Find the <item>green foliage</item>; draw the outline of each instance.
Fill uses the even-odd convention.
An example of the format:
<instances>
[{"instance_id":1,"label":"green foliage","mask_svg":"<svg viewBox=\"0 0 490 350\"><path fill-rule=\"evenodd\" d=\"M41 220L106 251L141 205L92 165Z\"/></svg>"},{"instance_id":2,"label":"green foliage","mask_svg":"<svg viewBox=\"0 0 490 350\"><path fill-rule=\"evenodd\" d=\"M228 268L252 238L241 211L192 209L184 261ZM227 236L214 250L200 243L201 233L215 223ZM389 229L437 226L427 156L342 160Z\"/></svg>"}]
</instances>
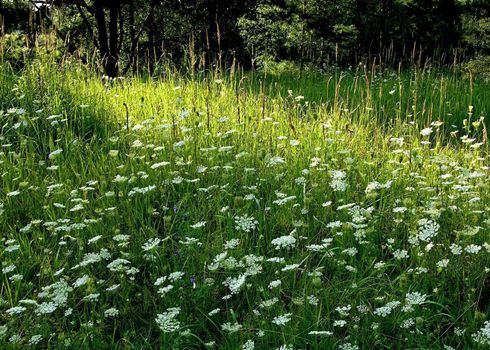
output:
<instances>
[{"instance_id":1,"label":"green foliage","mask_svg":"<svg viewBox=\"0 0 490 350\"><path fill-rule=\"evenodd\" d=\"M485 77L486 79L490 79L490 56L481 56L474 59L467 63L466 67L472 74L481 75Z\"/></svg>"},{"instance_id":2,"label":"green foliage","mask_svg":"<svg viewBox=\"0 0 490 350\"><path fill-rule=\"evenodd\" d=\"M246 65L251 61L253 66L260 66L261 62L287 60L298 62L301 66L308 62L319 66L332 64L351 65L364 61L381 60L385 64L394 66L418 59L448 64L480 54L488 55L490 8L486 0L348 0L344 1L324 0L233 0L229 1L207 0L176 0L164 1L126 0L117 4L114 36L117 42L114 54L104 56L117 57L119 69L130 66L133 70L155 72L159 62L190 63L196 66L209 66L220 60L230 62L236 59ZM29 1L10 2L0 8L0 14L5 20L7 33L21 29L32 41L36 32L52 28L67 45L66 51L82 56L86 61L92 61L100 52L98 24L94 5L101 2L107 31L109 27L109 2L90 0L83 5L79 1L64 0L51 7L34 9ZM98 57L100 67L108 61Z\"/></svg>"},{"instance_id":3,"label":"green foliage","mask_svg":"<svg viewBox=\"0 0 490 350\"><path fill-rule=\"evenodd\" d=\"M261 4L257 6L252 18L242 17L238 19L238 27L247 49L254 59L264 62L269 59L279 60L297 56L298 52L312 44L313 32L306 28L298 13L288 14L286 10L276 5L265 4Z\"/></svg>"},{"instance_id":4,"label":"green foliage","mask_svg":"<svg viewBox=\"0 0 490 350\"><path fill-rule=\"evenodd\" d=\"M333 27L333 33L335 36L335 44L343 51L345 55L348 55L352 47L356 47L355 46L358 40L359 30L353 25L335 24Z\"/></svg>"},{"instance_id":5,"label":"green foliage","mask_svg":"<svg viewBox=\"0 0 490 350\"><path fill-rule=\"evenodd\" d=\"M25 35L18 32L16 33L7 34L0 39L0 53L1 59L5 62L9 62L12 66L17 67L21 67L26 60L29 50L26 44L27 39Z\"/></svg>"},{"instance_id":6,"label":"green foliage","mask_svg":"<svg viewBox=\"0 0 490 350\"><path fill-rule=\"evenodd\" d=\"M464 40L469 46L478 51L489 52L490 50L490 17L483 18L465 17L464 20L463 25L465 29L464 32Z\"/></svg>"},{"instance_id":7,"label":"green foliage","mask_svg":"<svg viewBox=\"0 0 490 350\"><path fill-rule=\"evenodd\" d=\"M3 62L7 62L12 68L19 70L36 60L43 59L49 60L49 61L61 59L62 51L58 48L64 44L58 40L53 33L43 34L39 34L33 43L28 36L20 32L14 32L16 33L7 34L0 38L0 58Z\"/></svg>"},{"instance_id":8,"label":"green foliage","mask_svg":"<svg viewBox=\"0 0 490 350\"><path fill-rule=\"evenodd\" d=\"M248 50L253 53L256 52L260 55L271 55L275 56L278 54L281 44L281 42L286 35L284 31L286 28L279 22L282 10L279 6L259 5L256 10L256 15L254 19L243 17L238 20L238 25L240 29L240 33L244 38L245 44Z\"/></svg>"}]
</instances>

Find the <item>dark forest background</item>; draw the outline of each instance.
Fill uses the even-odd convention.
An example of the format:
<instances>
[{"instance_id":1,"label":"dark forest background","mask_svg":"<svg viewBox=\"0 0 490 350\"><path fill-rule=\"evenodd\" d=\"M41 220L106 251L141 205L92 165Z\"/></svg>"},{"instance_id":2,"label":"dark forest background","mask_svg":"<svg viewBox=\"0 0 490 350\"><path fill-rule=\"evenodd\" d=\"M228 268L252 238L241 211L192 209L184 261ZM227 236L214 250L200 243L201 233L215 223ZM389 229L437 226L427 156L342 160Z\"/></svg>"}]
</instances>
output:
<instances>
[{"instance_id":1,"label":"dark forest background","mask_svg":"<svg viewBox=\"0 0 490 350\"><path fill-rule=\"evenodd\" d=\"M161 62L183 63L202 67L236 61L246 68L259 68L275 62L293 62L302 67L348 66L362 62L376 62L380 64L398 64L415 60L432 61L447 65L476 58L484 62L490 53L490 0L231 0L227 1L209 0L129 0L121 1L99 0L48 0L44 1L0 0L0 33L6 43L3 54L13 62L33 53L31 49L41 42L39 38L47 33L56 33L58 55L75 55L85 61L98 61L102 72L113 77L139 69L154 73Z\"/></svg>"}]
</instances>

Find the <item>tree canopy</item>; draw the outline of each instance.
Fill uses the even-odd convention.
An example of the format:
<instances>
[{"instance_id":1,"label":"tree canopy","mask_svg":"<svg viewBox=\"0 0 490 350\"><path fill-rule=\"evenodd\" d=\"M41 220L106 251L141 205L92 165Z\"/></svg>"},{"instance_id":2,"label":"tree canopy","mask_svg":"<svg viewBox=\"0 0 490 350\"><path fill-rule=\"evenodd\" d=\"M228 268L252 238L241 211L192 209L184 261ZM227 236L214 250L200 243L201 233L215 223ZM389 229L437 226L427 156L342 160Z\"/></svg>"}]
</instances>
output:
<instances>
[{"instance_id":1,"label":"tree canopy","mask_svg":"<svg viewBox=\"0 0 490 350\"><path fill-rule=\"evenodd\" d=\"M247 0L238 1L200 0L126 0L120 1L98 0L0 0L0 24L2 36L21 32L33 41L39 31L54 30L59 38L66 43L67 51L87 56L96 51L103 70L110 77L123 74L140 65L153 72L158 60L171 60L179 64L190 54L198 56L201 64L211 64L219 59L224 60L236 59L246 66L256 66L268 61L288 60L319 65L332 64L351 64L362 59L376 59L382 62L401 60L415 56L436 57L443 62L451 63L456 55L467 57L490 54L490 2L485 0Z\"/></svg>"}]
</instances>

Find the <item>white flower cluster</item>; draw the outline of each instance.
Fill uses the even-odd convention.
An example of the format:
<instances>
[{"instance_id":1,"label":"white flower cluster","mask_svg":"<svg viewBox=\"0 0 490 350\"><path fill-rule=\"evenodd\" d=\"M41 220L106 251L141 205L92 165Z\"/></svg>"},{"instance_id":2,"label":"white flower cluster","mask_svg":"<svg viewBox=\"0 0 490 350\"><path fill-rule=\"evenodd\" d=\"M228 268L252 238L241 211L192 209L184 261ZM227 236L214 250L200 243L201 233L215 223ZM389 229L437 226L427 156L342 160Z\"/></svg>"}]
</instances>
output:
<instances>
[{"instance_id":1,"label":"white flower cluster","mask_svg":"<svg viewBox=\"0 0 490 350\"><path fill-rule=\"evenodd\" d=\"M484 326L476 333L472 335L474 341L479 344L482 345L490 345L490 321L485 321Z\"/></svg>"},{"instance_id":2,"label":"white flower cluster","mask_svg":"<svg viewBox=\"0 0 490 350\"><path fill-rule=\"evenodd\" d=\"M343 192L346 190L347 186L346 178L346 174L344 171L340 170L334 170L330 172L331 179L330 186L335 192Z\"/></svg>"},{"instance_id":3,"label":"white flower cluster","mask_svg":"<svg viewBox=\"0 0 490 350\"><path fill-rule=\"evenodd\" d=\"M286 313L288 314L281 315L273 318L272 323L276 324L274 325L282 326L287 324L291 319L292 314L290 313Z\"/></svg>"},{"instance_id":4,"label":"white flower cluster","mask_svg":"<svg viewBox=\"0 0 490 350\"><path fill-rule=\"evenodd\" d=\"M258 223L259 222L252 217L247 216L249 215L245 215L243 216L236 216L235 219L235 229L239 231L243 231L247 233L248 233L254 230L258 224Z\"/></svg>"},{"instance_id":5,"label":"white flower cluster","mask_svg":"<svg viewBox=\"0 0 490 350\"><path fill-rule=\"evenodd\" d=\"M437 236L440 226L437 222L432 221L432 220L423 219L419 221L419 228L418 239L421 241L426 242L430 241L433 237Z\"/></svg>"},{"instance_id":6,"label":"white flower cluster","mask_svg":"<svg viewBox=\"0 0 490 350\"><path fill-rule=\"evenodd\" d=\"M385 317L391 314L392 311L401 304L399 301L394 301L386 304L385 306L379 307L374 310L374 314L378 316Z\"/></svg>"},{"instance_id":7,"label":"white flower cluster","mask_svg":"<svg viewBox=\"0 0 490 350\"><path fill-rule=\"evenodd\" d=\"M291 235L287 235L276 238L271 241L272 245L274 245L276 250L285 249L290 249L294 247L297 241L295 237L290 234Z\"/></svg>"},{"instance_id":8,"label":"white flower cluster","mask_svg":"<svg viewBox=\"0 0 490 350\"><path fill-rule=\"evenodd\" d=\"M171 333L177 331L180 327L180 322L176 318L180 313L181 309L178 307L168 308L167 311L157 315L155 320L159 328L165 333Z\"/></svg>"}]
</instances>

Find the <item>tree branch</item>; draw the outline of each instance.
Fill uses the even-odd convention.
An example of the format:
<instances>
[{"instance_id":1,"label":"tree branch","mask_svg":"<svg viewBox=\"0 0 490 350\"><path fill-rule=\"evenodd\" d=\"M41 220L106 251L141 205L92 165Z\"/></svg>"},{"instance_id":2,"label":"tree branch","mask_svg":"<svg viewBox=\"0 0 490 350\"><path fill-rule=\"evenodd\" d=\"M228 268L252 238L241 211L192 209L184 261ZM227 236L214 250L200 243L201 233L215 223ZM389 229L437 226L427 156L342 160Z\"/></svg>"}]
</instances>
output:
<instances>
[{"instance_id":1,"label":"tree branch","mask_svg":"<svg viewBox=\"0 0 490 350\"><path fill-rule=\"evenodd\" d=\"M87 27L88 30L90 34L94 44L97 49L99 49L99 43L98 43L96 38L95 33L90 22L86 16L81 6L77 0L76 4L75 4L83 21ZM86 5L83 7L88 7L84 1L81 1ZM89 13L93 13L89 10L88 9Z\"/></svg>"},{"instance_id":2,"label":"tree branch","mask_svg":"<svg viewBox=\"0 0 490 350\"><path fill-rule=\"evenodd\" d=\"M145 25L154 10L155 4L155 2L152 2L152 4L148 13L141 25L141 26L136 34L132 39L129 59L128 62L124 68L122 72L124 76L131 67L132 63L132 62L134 58L138 41L138 40L142 33Z\"/></svg>"},{"instance_id":3,"label":"tree branch","mask_svg":"<svg viewBox=\"0 0 490 350\"><path fill-rule=\"evenodd\" d=\"M80 6L84 8L92 15L94 15L95 11L92 7L91 7L83 0L74 0L78 8L78 6Z\"/></svg>"},{"instance_id":4,"label":"tree branch","mask_svg":"<svg viewBox=\"0 0 490 350\"><path fill-rule=\"evenodd\" d=\"M47 20L50 25L53 25L56 33L61 40L66 41L67 35L59 30L54 24L52 18L48 15L46 11L41 11L43 10L39 7L37 2L33 0L30 0L30 2L35 9ZM75 51L73 45L69 45L69 51L71 52Z\"/></svg>"}]
</instances>

